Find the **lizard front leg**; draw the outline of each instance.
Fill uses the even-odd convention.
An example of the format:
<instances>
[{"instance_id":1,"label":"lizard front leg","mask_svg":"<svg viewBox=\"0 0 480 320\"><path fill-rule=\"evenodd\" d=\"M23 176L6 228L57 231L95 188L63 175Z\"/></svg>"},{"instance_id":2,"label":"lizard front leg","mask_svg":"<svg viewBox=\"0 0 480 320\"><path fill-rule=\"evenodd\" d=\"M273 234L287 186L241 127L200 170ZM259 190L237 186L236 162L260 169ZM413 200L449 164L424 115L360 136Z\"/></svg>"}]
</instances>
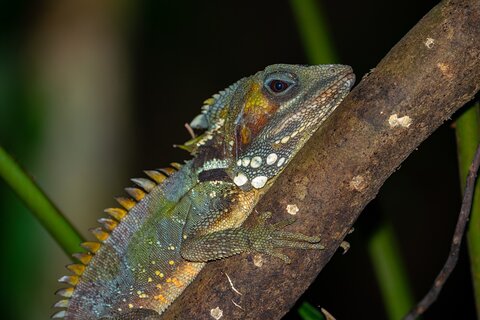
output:
<instances>
[{"instance_id":1,"label":"lizard front leg","mask_svg":"<svg viewBox=\"0 0 480 320\"><path fill-rule=\"evenodd\" d=\"M258 252L279 258L287 263L291 262L290 258L278 250L284 248L309 249L323 249L319 237L309 236L299 233L288 232L283 230L286 226L294 222L294 220L289 219L273 224L267 224L266 222L271 216L271 212L265 212L257 219L257 223L253 226L243 226L227 229L206 234L189 236L185 234L181 249L181 254L183 258L190 261L205 262L228 257L246 252Z\"/></svg>"}]
</instances>

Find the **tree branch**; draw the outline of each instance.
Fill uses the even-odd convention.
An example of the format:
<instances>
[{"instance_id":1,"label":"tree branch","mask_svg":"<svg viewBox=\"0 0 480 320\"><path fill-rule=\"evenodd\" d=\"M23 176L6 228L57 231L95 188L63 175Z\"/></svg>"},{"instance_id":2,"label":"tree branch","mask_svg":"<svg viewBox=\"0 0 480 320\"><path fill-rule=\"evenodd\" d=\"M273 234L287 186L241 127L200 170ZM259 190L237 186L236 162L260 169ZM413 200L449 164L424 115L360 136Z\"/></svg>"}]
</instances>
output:
<instances>
[{"instance_id":1,"label":"tree branch","mask_svg":"<svg viewBox=\"0 0 480 320\"><path fill-rule=\"evenodd\" d=\"M297 222L291 226L291 230L311 234L321 234L326 249L322 251L285 250L294 262L290 266L272 258L244 255L210 263L165 314L165 319L211 319L210 310L220 308L225 319L278 319L289 310L333 255L364 207L374 198L385 181L415 148L458 109L473 97L480 87L480 0L443 1L428 13L386 56L369 76L363 79L334 114L320 129L296 157L257 207L258 212L273 211L278 219L288 217L287 204L295 204L299 209ZM234 287L243 294L236 294L224 273L229 275Z\"/></svg>"}]
</instances>

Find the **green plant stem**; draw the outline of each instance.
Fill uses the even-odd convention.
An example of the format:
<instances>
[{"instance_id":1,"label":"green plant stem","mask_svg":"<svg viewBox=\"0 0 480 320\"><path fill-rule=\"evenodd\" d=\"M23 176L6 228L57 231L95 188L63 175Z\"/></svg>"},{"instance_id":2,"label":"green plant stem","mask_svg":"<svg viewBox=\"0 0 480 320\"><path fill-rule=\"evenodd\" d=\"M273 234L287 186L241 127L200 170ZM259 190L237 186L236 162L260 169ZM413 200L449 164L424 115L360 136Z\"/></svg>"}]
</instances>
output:
<instances>
[{"instance_id":1,"label":"green plant stem","mask_svg":"<svg viewBox=\"0 0 480 320\"><path fill-rule=\"evenodd\" d=\"M78 245L83 241L80 235L48 198L40 189L34 181L26 174L9 154L0 146L0 175L32 212L46 229L70 257L72 253L81 251Z\"/></svg>"},{"instance_id":2,"label":"green plant stem","mask_svg":"<svg viewBox=\"0 0 480 320\"><path fill-rule=\"evenodd\" d=\"M328 29L328 24L319 5L318 1L310 0L292 0L290 1L304 49L310 62L314 64L328 64L335 63L338 57L335 51L333 43L330 38L330 33Z\"/></svg>"},{"instance_id":3,"label":"green plant stem","mask_svg":"<svg viewBox=\"0 0 480 320\"><path fill-rule=\"evenodd\" d=\"M396 239L392 228L387 225L380 227L372 237L369 244L370 258L373 264L379 284L381 288L382 297L390 319L398 319L405 315L413 304L413 297L410 292L403 261L397 249ZM333 44L330 39L326 21L318 2L313 0L291 0L290 2L304 47L310 62L315 64L324 63L332 63L338 61ZM299 310L300 315L304 306L302 305Z\"/></svg>"},{"instance_id":4,"label":"green plant stem","mask_svg":"<svg viewBox=\"0 0 480 320\"><path fill-rule=\"evenodd\" d=\"M398 253L399 251L393 228L390 223L385 223L372 234L368 244L368 249L371 260L384 302L386 311L389 319L401 319L409 310L414 304L409 285L406 273L403 267L403 261Z\"/></svg>"},{"instance_id":5,"label":"green plant stem","mask_svg":"<svg viewBox=\"0 0 480 320\"><path fill-rule=\"evenodd\" d=\"M462 193L465 186L467 174L475 153L477 146L480 142L480 103L476 103L460 116L456 122L456 129L457 149L461 187ZM472 277L477 315L480 315L480 190L479 192L480 179L477 179L476 186L476 191L474 195L470 220L467 233L467 240L470 259Z\"/></svg>"}]
</instances>

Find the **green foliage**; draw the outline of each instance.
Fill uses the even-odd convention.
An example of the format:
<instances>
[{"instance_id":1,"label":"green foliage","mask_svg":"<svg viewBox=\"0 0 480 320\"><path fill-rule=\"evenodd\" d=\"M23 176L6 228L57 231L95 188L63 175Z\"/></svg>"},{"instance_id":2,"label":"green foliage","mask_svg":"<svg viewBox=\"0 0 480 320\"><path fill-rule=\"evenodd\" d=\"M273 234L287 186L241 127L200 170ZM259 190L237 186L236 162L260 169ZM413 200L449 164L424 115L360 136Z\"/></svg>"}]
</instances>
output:
<instances>
[{"instance_id":1,"label":"green foliage","mask_svg":"<svg viewBox=\"0 0 480 320\"><path fill-rule=\"evenodd\" d=\"M300 307L298 311L303 320L324 320L325 318L322 313L310 304L308 302L304 302Z\"/></svg>"},{"instance_id":2,"label":"green foliage","mask_svg":"<svg viewBox=\"0 0 480 320\"><path fill-rule=\"evenodd\" d=\"M20 167L11 156L6 153L4 149L0 147L0 175L37 218L67 254L69 255L80 250L79 245L82 239L78 232L72 226L34 182Z\"/></svg>"},{"instance_id":3,"label":"green foliage","mask_svg":"<svg viewBox=\"0 0 480 320\"><path fill-rule=\"evenodd\" d=\"M410 291L408 279L399 253L400 251L398 247L394 231L390 223L384 223L375 230L371 236L368 243L368 249L371 260L385 304L385 308L389 319L401 319L409 310L415 304Z\"/></svg>"}]
</instances>

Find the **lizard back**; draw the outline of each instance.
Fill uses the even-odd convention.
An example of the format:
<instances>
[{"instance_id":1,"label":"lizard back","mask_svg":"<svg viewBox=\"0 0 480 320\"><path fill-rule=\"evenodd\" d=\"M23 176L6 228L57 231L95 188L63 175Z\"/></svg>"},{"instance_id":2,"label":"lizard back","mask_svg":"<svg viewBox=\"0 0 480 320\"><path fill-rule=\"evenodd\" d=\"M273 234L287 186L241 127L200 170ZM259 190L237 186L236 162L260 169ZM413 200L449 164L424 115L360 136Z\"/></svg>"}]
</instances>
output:
<instances>
[{"instance_id":1,"label":"lizard back","mask_svg":"<svg viewBox=\"0 0 480 320\"><path fill-rule=\"evenodd\" d=\"M100 250L93 255L70 299L65 319L90 319L111 316L134 309L151 309L161 313L173 300L193 279L205 263L181 261L178 250L181 241L183 227L189 208L181 200L187 191L193 187L194 180L189 169L189 163L160 185L155 188L132 208L104 242Z\"/></svg>"}]
</instances>

